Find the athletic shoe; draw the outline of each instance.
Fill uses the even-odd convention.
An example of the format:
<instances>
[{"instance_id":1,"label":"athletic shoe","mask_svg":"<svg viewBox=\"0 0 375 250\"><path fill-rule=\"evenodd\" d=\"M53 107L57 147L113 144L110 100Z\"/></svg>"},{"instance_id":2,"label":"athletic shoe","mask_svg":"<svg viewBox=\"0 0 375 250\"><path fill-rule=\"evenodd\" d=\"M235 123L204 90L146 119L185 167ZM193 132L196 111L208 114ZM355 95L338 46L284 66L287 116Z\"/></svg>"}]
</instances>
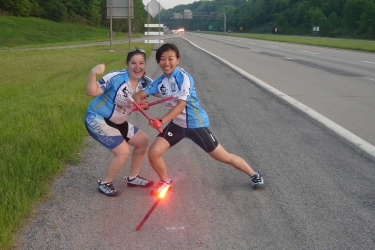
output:
<instances>
[{"instance_id":1,"label":"athletic shoe","mask_svg":"<svg viewBox=\"0 0 375 250\"><path fill-rule=\"evenodd\" d=\"M126 179L128 187L148 187L154 184L154 182L150 180L143 178L138 175L133 179L131 180L130 181L129 177L123 177Z\"/></svg>"},{"instance_id":2,"label":"athletic shoe","mask_svg":"<svg viewBox=\"0 0 375 250\"><path fill-rule=\"evenodd\" d=\"M102 183L99 179L98 182L98 191L106 195L111 197L116 196L120 193L115 189L115 188L112 183L113 182L106 183Z\"/></svg>"},{"instance_id":3,"label":"athletic shoe","mask_svg":"<svg viewBox=\"0 0 375 250\"><path fill-rule=\"evenodd\" d=\"M170 188L172 183L172 180L168 183L162 180L158 181L160 182L153 188L153 190L149 193L154 196L158 196L161 191L168 187Z\"/></svg>"},{"instance_id":4,"label":"athletic shoe","mask_svg":"<svg viewBox=\"0 0 375 250\"><path fill-rule=\"evenodd\" d=\"M251 176L252 184L252 185L254 189L258 188L263 187L264 184L263 177L262 177L257 173Z\"/></svg>"}]
</instances>

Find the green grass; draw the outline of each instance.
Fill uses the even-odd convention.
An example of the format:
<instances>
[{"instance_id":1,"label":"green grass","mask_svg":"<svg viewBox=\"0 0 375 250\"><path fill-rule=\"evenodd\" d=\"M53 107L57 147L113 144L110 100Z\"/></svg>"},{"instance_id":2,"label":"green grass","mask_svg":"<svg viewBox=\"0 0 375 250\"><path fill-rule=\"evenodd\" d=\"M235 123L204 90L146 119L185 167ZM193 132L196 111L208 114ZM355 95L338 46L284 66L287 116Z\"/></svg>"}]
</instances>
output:
<instances>
[{"instance_id":1,"label":"green grass","mask_svg":"<svg viewBox=\"0 0 375 250\"><path fill-rule=\"evenodd\" d=\"M6 51L0 52L0 65L3 79L0 83L0 98L1 102L0 111L0 204L0 249L8 249L13 246L16 234L23 224L25 219L29 217L34 206L44 198L55 176L66 168L67 163L76 163L80 160L77 154L82 150L82 142L87 133L84 126L83 119L87 106L91 99L85 93L85 87L86 79L91 68L99 63L106 63L106 73L111 70L124 68L128 43L112 45L115 52L108 52L108 45L68 49L17 51ZM153 46L141 43L131 45L144 48L149 55ZM77 30L73 34L78 34L83 27L77 25ZM23 39L18 39L20 45L25 45ZM79 36L73 36L73 40L78 42ZM81 41L87 41L87 35L83 36ZM48 43L53 43L51 39L47 39ZM74 25L69 28L74 30Z\"/></svg>"},{"instance_id":2,"label":"green grass","mask_svg":"<svg viewBox=\"0 0 375 250\"><path fill-rule=\"evenodd\" d=\"M66 23L57 23L52 21L36 18L25 18L9 16L0 16L0 49L21 48L36 47L52 45L60 45L68 43L70 44L86 42L108 41L109 28L93 28L88 26ZM119 32L115 32L113 39L127 39L126 34ZM140 36L143 34L137 34L134 36Z\"/></svg>"},{"instance_id":3,"label":"green grass","mask_svg":"<svg viewBox=\"0 0 375 250\"><path fill-rule=\"evenodd\" d=\"M275 34L261 34L239 33L234 33L212 32L203 32L212 34L232 36L239 37L250 38L262 40L268 40L273 41L294 43L328 47L344 49L355 50L362 51L375 52L375 41L367 40L345 39L340 39L321 37L292 36L281 35Z\"/></svg>"}]
</instances>

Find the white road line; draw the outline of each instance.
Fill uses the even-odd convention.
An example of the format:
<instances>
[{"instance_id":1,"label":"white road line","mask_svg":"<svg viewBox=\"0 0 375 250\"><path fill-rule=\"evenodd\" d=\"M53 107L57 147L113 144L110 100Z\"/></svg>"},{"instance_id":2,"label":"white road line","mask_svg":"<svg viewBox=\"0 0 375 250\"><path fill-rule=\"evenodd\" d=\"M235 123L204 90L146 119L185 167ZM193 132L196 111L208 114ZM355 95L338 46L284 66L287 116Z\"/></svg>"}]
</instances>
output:
<instances>
[{"instance_id":1,"label":"white road line","mask_svg":"<svg viewBox=\"0 0 375 250\"><path fill-rule=\"evenodd\" d=\"M375 79L368 78L364 78L372 81L375 81Z\"/></svg>"},{"instance_id":2,"label":"white road line","mask_svg":"<svg viewBox=\"0 0 375 250\"><path fill-rule=\"evenodd\" d=\"M259 86L269 92L273 94L277 97L283 100L311 117L322 124L324 126L337 134L367 153L373 157L375 157L375 146L369 143L346 129L324 116L307 106L303 104L291 97L271 86L257 78L251 75L245 71L232 64L212 53L198 46L187 39L183 37L181 37L197 48L216 58L240 74L252 81Z\"/></svg>"},{"instance_id":3,"label":"white road line","mask_svg":"<svg viewBox=\"0 0 375 250\"><path fill-rule=\"evenodd\" d=\"M375 62L366 61L362 61L362 62L371 64L375 64Z\"/></svg>"},{"instance_id":4,"label":"white road line","mask_svg":"<svg viewBox=\"0 0 375 250\"><path fill-rule=\"evenodd\" d=\"M291 60L293 60L293 58L285 57L284 58L284 59Z\"/></svg>"},{"instance_id":5,"label":"white road line","mask_svg":"<svg viewBox=\"0 0 375 250\"><path fill-rule=\"evenodd\" d=\"M261 52L261 51L253 49L249 49L255 52Z\"/></svg>"},{"instance_id":6,"label":"white road line","mask_svg":"<svg viewBox=\"0 0 375 250\"><path fill-rule=\"evenodd\" d=\"M276 48L280 48L278 46L266 45L269 47Z\"/></svg>"},{"instance_id":7,"label":"white road line","mask_svg":"<svg viewBox=\"0 0 375 250\"><path fill-rule=\"evenodd\" d=\"M300 50L297 50L304 53L314 54L318 55L319 53L312 52Z\"/></svg>"}]
</instances>

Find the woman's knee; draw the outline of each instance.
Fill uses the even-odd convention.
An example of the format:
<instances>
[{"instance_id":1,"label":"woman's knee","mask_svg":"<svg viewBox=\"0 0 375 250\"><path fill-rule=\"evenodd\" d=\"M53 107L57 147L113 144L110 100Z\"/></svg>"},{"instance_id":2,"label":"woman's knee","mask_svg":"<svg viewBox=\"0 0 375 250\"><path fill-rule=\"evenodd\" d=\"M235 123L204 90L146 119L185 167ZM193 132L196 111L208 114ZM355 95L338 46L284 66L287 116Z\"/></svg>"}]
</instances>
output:
<instances>
[{"instance_id":1,"label":"woman's knee","mask_svg":"<svg viewBox=\"0 0 375 250\"><path fill-rule=\"evenodd\" d=\"M112 152L114 155L114 156L119 158L126 159L129 157L130 153L130 149L128 145L124 142L123 143L119 145L119 146L112 150Z\"/></svg>"},{"instance_id":2,"label":"woman's knee","mask_svg":"<svg viewBox=\"0 0 375 250\"><path fill-rule=\"evenodd\" d=\"M146 151L149 145L149 136L142 131L138 131L129 141L128 143L136 148L145 149Z\"/></svg>"}]
</instances>

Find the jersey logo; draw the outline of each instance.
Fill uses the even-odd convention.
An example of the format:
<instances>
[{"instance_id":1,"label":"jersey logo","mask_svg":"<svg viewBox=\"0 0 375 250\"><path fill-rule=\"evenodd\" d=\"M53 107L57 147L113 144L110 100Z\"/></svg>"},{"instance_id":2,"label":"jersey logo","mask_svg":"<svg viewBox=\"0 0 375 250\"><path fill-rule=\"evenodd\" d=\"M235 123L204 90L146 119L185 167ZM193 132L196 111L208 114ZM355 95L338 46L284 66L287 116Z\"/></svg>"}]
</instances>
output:
<instances>
[{"instance_id":1,"label":"jersey logo","mask_svg":"<svg viewBox=\"0 0 375 250\"><path fill-rule=\"evenodd\" d=\"M169 132L168 133L167 132L168 136L173 136L173 133Z\"/></svg>"},{"instance_id":2,"label":"jersey logo","mask_svg":"<svg viewBox=\"0 0 375 250\"><path fill-rule=\"evenodd\" d=\"M176 84L177 83L173 82L169 85L171 86L171 90L172 92L176 92Z\"/></svg>"},{"instance_id":3,"label":"jersey logo","mask_svg":"<svg viewBox=\"0 0 375 250\"><path fill-rule=\"evenodd\" d=\"M122 93L123 92L125 98L129 96L127 95L131 93L130 92L126 86L122 89Z\"/></svg>"},{"instance_id":4,"label":"jersey logo","mask_svg":"<svg viewBox=\"0 0 375 250\"><path fill-rule=\"evenodd\" d=\"M167 94L167 90L165 86L164 85L163 83L160 88L160 91L162 96L166 96Z\"/></svg>"}]
</instances>

